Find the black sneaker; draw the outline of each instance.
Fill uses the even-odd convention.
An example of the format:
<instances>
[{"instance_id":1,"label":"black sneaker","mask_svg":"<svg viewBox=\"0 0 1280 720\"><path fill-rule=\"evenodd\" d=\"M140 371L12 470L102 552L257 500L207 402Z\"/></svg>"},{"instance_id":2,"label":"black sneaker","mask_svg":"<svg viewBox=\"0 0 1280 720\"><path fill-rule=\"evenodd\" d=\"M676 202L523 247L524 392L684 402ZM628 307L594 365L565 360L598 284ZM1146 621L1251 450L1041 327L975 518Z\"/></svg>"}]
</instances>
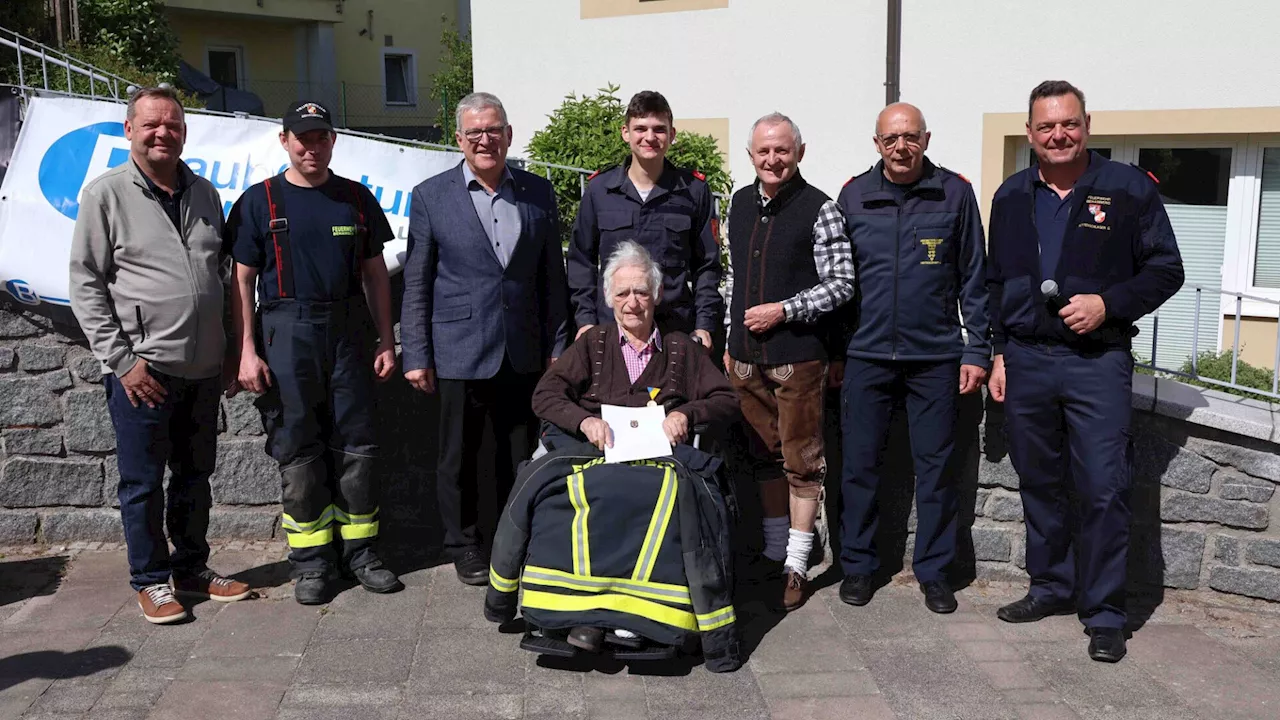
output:
<instances>
[{"instance_id":1,"label":"black sneaker","mask_svg":"<svg viewBox=\"0 0 1280 720\"><path fill-rule=\"evenodd\" d=\"M367 591L375 593L392 593L404 587L394 573L384 567L381 560L376 559L364 565L353 570L352 575Z\"/></svg>"},{"instance_id":2,"label":"black sneaker","mask_svg":"<svg viewBox=\"0 0 1280 720\"><path fill-rule=\"evenodd\" d=\"M294 589L295 600L301 605L320 605L325 603L329 600L330 588L326 571L305 571L298 577Z\"/></svg>"},{"instance_id":3,"label":"black sneaker","mask_svg":"<svg viewBox=\"0 0 1280 720\"><path fill-rule=\"evenodd\" d=\"M873 590L870 576L864 575L852 575L847 577L842 581L839 593L841 601L854 606L863 606L869 603L873 595Z\"/></svg>"}]
</instances>

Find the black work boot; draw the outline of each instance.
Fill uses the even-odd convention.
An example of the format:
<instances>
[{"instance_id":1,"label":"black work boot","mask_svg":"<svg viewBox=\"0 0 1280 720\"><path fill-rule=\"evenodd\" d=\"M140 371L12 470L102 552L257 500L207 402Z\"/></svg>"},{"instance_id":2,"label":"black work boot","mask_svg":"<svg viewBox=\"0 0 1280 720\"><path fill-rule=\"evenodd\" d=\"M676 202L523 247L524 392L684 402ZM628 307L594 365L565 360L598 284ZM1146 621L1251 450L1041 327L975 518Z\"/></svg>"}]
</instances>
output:
<instances>
[{"instance_id":1,"label":"black work boot","mask_svg":"<svg viewBox=\"0 0 1280 720\"><path fill-rule=\"evenodd\" d=\"M326 571L312 570L302 572L298 577L294 589L295 600L301 605L320 605L328 602L331 590Z\"/></svg>"},{"instance_id":2,"label":"black work boot","mask_svg":"<svg viewBox=\"0 0 1280 720\"><path fill-rule=\"evenodd\" d=\"M367 591L377 593L389 593L397 591L403 588L402 584L394 573L384 567L381 560L375 559L368 563L352 570L352 575Z\"/></svg>"}]
</instances>

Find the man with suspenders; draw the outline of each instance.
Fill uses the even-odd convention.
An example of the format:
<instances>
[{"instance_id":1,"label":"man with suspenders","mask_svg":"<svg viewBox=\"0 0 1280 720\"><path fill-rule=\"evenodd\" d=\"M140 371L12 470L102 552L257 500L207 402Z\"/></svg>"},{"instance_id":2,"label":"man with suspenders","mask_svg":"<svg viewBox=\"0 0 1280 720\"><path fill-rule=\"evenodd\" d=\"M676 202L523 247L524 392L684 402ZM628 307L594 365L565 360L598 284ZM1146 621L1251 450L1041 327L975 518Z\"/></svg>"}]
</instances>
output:
<instances>
[{"instance_id":1,"label":"man with suspenders","mask_svg":"<svg viewBox=\"0 0 1280 720\"><path fill-rule=\"evenodd\" d=\"M366 187L328 171L336 136L327 109L318 102L302 102L285 114L280 140L291 163L286 172L249 188L231 210L225 240L236 262L236 280L232 295L233 327L240 349L239 376L245 388L261 394L256 402L267 430L266 450L280 464L283 488L283 525L291 550L296 600L302 604L322 604L330 599L334 570L349 573L371 592L392 592L402 587L397 577L382 566L374 547L378 532L379 483L373 471L377 453L374 418L374 382L389 379L396 366L388 275L381 249L394 236L377 200Z\"/></svg>"}]
</instances>

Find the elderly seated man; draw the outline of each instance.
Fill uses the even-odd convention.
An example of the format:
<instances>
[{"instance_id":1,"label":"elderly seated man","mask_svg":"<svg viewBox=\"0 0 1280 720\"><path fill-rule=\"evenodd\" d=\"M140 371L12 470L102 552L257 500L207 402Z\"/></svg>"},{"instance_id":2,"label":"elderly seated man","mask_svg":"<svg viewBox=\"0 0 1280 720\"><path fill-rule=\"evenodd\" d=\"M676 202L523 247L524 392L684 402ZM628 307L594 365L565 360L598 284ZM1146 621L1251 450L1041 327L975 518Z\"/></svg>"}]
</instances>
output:
<instances>
[{"instance_id":1,"label":"elderly seated man","mask_svg":"<svg viewBox=\"0 0 1280 720\"><path fill-rule=\"evenodd\" d=\"M609 428L599 415L603 404L635 407L658 403L668 410L663 429L673 445L688 442L694 426L700 424L714 430L723 427L739 418L738 398L724 375L709 358L709 352L684 332L661 332L653 320L662 290L662 272L645 248L633 241L622 242L608 260L602 276L606 303L614 312L614 323L598 325L582 335L547 371L534 392L532 404L536 416L556 427L544 430L544 443L551 447L566 440L557 430L577 440L585 439L602 450L613 442Z\"/></svg>"}]
</instances>

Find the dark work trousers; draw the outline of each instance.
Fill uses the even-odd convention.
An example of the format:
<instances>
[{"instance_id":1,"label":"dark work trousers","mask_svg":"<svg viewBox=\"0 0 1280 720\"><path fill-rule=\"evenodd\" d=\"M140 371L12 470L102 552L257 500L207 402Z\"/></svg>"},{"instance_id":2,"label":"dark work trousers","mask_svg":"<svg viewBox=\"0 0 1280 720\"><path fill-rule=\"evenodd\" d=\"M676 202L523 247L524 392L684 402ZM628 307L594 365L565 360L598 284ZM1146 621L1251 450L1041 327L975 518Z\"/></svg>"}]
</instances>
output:
<instances>
[{"instance_id":1,"label":"dark work trousers","mask_svg":"<svg viewBox=\"0 0 1280 720\"><path fill-rule=\"evenodd\" d=\"M883 479L894 401L904 397L915 473L917 522L913 567L918 582L943 581L956 552L959 496L956 480L948 471L954 443L959 375L959 359L936 362L880 361L847 358L842 393L843 464L842 493L843 502L841 563L845 575L872 575L880 566L874 539L878 524L877 491Z\"/></svg>"},{"instance_id":2,"label":"dark work trousers","mask_svg":"<svg viewBox=\"0 0 1280 720\"><path fill-rule=\"evenodd\" d=\"M1133 361L1129 350L1113 350L1084 355L1063 347L1032 346L1010 341L1004 355L1006 376L1005 422L1011 461L1019 476L1027 534L1026 563L1031 580L1030 595L1038 600L1065 601L1076 595L1079 618L1088 627L1123 628L1126 621L1125 602L1126 566L1131 513L1130 500L1132 449L1130 425ZM1079 502L1079 536L1072 541L1074 510L1071 506L1067 485L1069 477Z\"/></svg>"},{"instance_id":3,"label":"dark work trousers","mask_svg":"<svg viewBox=\"0 0 1280 720\"><path fill-rule=\"evenodd\" d=\"M375 475L376 444L373 365L375 334L365 298L358 296L344 301L322 302L279 300L266 303L260 314L260 347L271 370L272 386L257 402L267 433L266 449L282 468L283 524L291 550L290 560L295 572L333 570L340 550L343 567L355 570L375 560L374 545L379 529L378 514L380 485Z\"/></svg>"},{"instance_id":4,"label":"dark work trousers","mask_svg":"<svg viewBox=\"0 0 1280 720\"><path fill-rule=\"evenodd\" d=\"M445 551L455 557L466 550L482 550L490 545L494 528L480 528L481 514L495 525L513 485L519 463L529 458L537 444L538 424L531 410L531 398L541 373L518 374L506 358L495 377L481 380L439 379L440 430L437 484L438 501L444 529ZM479 457L484 432L490 427L496 452L491 472Z\"/></svg>"},{"instance_id":5,"label":"dark work trousers","mask_svg":"<svg viewBox=\"0 0 1280 720\"><path fill-rule=\"evenodd\" d=\"M219 377L191 380L169 376L152 369L150 373L168 393L155 409L142 404L135 408L130 402L118 378L109 374L103 379L109 413L116 433L119 480L118 494L133 589L168 582L172 572L186 576L203 570L211 552L206 538L211 504L210 477L215 467L218 406L221 390ZM166 501L163 482L166 463L172 471ZM174 547L171 555L165 534L165 527Z\"/></svg>"}]
</instances>

